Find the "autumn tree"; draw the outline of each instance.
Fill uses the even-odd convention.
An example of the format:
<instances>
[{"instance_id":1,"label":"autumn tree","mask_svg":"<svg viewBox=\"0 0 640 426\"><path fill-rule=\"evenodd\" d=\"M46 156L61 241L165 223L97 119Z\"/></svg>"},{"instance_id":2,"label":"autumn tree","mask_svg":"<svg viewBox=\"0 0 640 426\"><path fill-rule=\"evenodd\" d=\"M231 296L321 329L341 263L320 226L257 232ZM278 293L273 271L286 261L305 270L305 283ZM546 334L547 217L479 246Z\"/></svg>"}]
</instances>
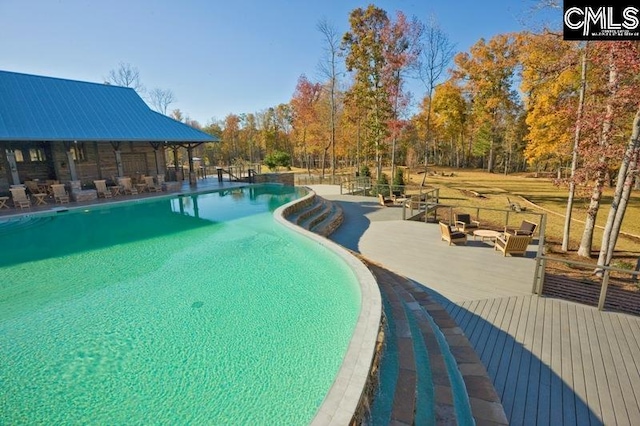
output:
<instances>
[{"instance_id":1,"label":"autumn tree","mask_svg":"<svg viewBox=\"0 0 640 426\"><path fill-rule=\"evenodd\" d=\"M317 110L316 106L320 97L322 85L318 83L311 83L304 74L299 77L294 94L290 102L291 106L293 131L294 137L301 142L303 161L310 175L310 155L311 151L308 145L308 137L311 131L311 127L317 123ZM335 130L332 125L333 138L335 136Z\"/></svg>"},{"instance_id":2,"label":"autumn tree","mask_svg":"<svg viewBox=\"0 0 640 426\"><path fill-rule=\"evenodd\" d=\"M514 36L506 34L502 34L494 37L488 42L482 39L472 46L469 53L459 53L454 59L455 64L454 75L461 82L472 102L472 111L475 121L479 124L474 136L474 149L476 154L487 158L486 168L490 173L494 169L496 149L504 137L508 115L517 113L521 106L513 86L514 71L518 63L516 53Z\"/></svg>"},{"instance_id":3,"label":"autumn tree","mask_svg":"<svg viewBox=\"0 0 640 426\"><path fill-rule=\"evenodd\" d=\"M619 163L612 160L623 158L625 139L622 135L631 133L630 124L636 108L638 88L637 70L638 54L635 45L629 42L594 42L590 47L590 71L588 81L591 95L585 106L584 137L580 147L580 154L583 165L578 175L591 182L592 187L585 225L578 252L580 256L591 257L595 225L604 186L608 181L613 169L619 168Z\"/></svg>"},{"instance_id":4,"label":"autumn tree","mask_svg":"<svg viewBox=\"0 0 640 426\"><path fill-rule=\"evenodd\" d=\"M435 88L433 102L430 102L426 96L420 113L418 122L420 126L424 126L424 140L430 135L431 127L429 118L424 118L424 115L430 115L429 110L433 104L434 123L440 130L442 139L450 142L450 151L449 166L461 167L465 162L465 158L470 157L470 149L465 154L465 134L467 130L467 126L469 110L469 105L463 95L462 88L455 84L454 80L448 80Z\"/></svg>"},{"instance_id":5,"label":"autumn tree","mask_svg":"<svg viewBox=\"0 0 640 426\"><path fill-rule=\"evenodd\" d=\"M377 176L381 175L382 164L383 142L388 133L387 122L392 112L392 108L388 94L384 85L383 75L385 64L383 30L390 23L385 11L370 4L366 9L358 8L352 11L349 18L350 30L343 37L343 45L347 52L346 61L347 71L354 72L354 82L348 93L353 102L357 102L367 113L362 122L367 129L367 139L374 148L377 167Z\"/></svg>"}]
</instances>

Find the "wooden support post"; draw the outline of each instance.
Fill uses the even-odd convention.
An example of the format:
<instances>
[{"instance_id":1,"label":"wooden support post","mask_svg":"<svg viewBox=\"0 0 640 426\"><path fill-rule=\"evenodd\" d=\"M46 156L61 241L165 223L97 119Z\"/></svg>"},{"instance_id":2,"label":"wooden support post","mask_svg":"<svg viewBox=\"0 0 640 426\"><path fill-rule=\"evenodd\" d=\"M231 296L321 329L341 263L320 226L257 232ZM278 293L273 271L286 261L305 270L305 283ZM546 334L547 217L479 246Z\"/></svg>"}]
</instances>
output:
<instances>
[{"instance_id":1,"label":"wooden support post","mask_svg":"<svg viewBox=\"0 0 640 426\"><path fill-rule=\"evenodd\" d=\"M604 273L600 295L600 296L598 304L598 310L602 311L603 310L607 292L610 270L607 268L605 268Z\"/></svg>"}]
</instances>

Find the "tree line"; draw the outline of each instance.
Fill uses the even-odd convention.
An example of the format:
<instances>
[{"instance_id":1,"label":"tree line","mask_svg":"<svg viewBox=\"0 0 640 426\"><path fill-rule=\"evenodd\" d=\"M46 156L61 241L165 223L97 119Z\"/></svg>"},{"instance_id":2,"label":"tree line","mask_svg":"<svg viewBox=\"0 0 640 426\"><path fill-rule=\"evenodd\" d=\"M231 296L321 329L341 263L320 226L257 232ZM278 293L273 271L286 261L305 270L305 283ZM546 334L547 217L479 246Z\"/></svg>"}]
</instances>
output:
<instances>
[{"instance_id":1,"label":"tree line","mask_svg":"<svg viewBox=\"0 0 640 426\"><path fill-rule=\"evenodd\" d=\"M574 191L590 193L587 219L578 254L590 256L595 222L605 185L615 186L614 200L608 219L600 255L601 264L609 263L632 188L637 184L640 114L640 45L636 41L588 42L563 41L562 35L548 29L496 35L488 40L480 39L466 52L457 52L446 34L433 19L425 23L397 12L392 16L374 5L350 11L348 32L341 34L327 21L318 22L325 54L319 65L321 78L316 82L301 74L290 101L259 112L232 114L204 126L192 121L188 123L220 138L222 142L204 147L202 155L211 165L261 162L268 153L286 152L296 167L333 174L342 169L357 170L374 169L376 178L381 178L383 167L403 166L424 169L425 179L430 166L482 168L489 172L509 173L522 171L551 172L570 189L566 217L569 224ZM426 89L419 103L405 87L412 78L421 81ZM566 225L563 246L566 251L570 228ZM188 122L176 109L173 118Z\"/></svg>"}]
</instances>

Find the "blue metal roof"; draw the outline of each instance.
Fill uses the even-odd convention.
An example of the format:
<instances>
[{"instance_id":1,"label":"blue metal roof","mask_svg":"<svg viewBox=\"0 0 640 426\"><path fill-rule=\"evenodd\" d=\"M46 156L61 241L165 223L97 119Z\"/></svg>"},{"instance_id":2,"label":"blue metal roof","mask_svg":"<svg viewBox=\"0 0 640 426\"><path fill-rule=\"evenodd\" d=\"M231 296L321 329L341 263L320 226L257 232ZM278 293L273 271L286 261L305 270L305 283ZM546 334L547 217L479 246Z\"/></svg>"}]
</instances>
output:
<instances>
[{"instance_id":1,"label":"blue metal roof","mask_svg":"<svg viewBox=\"0 0 640 426\"><path fill-rule=\"evenodd\" d=\"M0 70L0 141L125 141L188 142L217 142L218 138L210 135L151 110L138 94L131 88L10 72Z\"/></svg>"}]
</instances>

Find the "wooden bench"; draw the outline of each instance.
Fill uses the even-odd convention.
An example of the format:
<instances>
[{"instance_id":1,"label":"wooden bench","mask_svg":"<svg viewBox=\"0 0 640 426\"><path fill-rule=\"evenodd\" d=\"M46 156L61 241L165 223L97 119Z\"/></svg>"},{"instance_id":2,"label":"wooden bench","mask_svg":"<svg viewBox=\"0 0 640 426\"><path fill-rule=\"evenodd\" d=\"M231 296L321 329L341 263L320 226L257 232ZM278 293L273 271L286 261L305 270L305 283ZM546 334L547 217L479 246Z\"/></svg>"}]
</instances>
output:
<instances>
[{"instance_id":1,"label":"wooden bench","mask_svg":"<svg viewBox=\"0 0 640 426\"><path fill-rule=\"evenodd\" d=\"M512 254L524 255L526 253L528 245L530 244L532 237L531 235L515 235L506 233L496 239L494 249L502 251L503 255Z\"/></svg>"},{"instance_id":2,"label":"wooden bench","mask_svg":"<svg viewBox=\"0 0 640 426\"><path fill-rule=\"evenodd\" d=\"M439 222L440 227L441 231L441 240L448 241L449 245L459 243L466 244L467 240L467 236L465 233L457 231L452 231L450 226L443 222Z\"/></svg>"}]
</instances>

